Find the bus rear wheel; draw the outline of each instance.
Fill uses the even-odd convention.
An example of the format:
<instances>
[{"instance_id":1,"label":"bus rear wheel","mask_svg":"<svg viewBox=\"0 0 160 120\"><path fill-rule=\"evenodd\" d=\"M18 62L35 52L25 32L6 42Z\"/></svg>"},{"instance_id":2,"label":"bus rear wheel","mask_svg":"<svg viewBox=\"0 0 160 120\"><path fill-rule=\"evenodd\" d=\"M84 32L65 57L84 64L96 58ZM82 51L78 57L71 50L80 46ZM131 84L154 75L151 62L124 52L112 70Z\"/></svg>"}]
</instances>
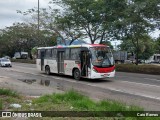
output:
<instances>
[{"instance_id":1,"label":"bus rear wheel","mask_svg":"<svg viewBox=\"0 0 160 120\"><path fill-rule=\"evenodd\" d=\"M50 68L51 67L47 66L45 68L45 72L48 76L50 73Z\"/></svg>"},{"instance_id":2,"label":"bus rear wheel","mask_svg":"<svg viewBox=\"0 0 160 120\"><path fill-rule=\"evenodd\" d=\"M80 80L80 71L77 69L75 69L73 73L73 75L74 79L79 80Z\"/></svg>"}]
</instances>

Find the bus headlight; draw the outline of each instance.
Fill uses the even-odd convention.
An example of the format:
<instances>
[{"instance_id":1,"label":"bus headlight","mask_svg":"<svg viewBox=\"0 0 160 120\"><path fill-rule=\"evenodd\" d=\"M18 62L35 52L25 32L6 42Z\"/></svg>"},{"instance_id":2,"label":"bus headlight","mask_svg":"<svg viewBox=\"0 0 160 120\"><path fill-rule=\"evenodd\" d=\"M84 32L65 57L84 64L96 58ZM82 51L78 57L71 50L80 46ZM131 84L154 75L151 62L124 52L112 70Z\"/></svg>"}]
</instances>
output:
<instances>
[{"instance_id":1,"label":"bus headlight","mask_svg":"<svg viewBox=\"0 0 160 120\"><path fill-rule=\"evenodd\" d=\"M93 67L93 71L97 73L99 72Z\"/></svg>"}]
</instances>

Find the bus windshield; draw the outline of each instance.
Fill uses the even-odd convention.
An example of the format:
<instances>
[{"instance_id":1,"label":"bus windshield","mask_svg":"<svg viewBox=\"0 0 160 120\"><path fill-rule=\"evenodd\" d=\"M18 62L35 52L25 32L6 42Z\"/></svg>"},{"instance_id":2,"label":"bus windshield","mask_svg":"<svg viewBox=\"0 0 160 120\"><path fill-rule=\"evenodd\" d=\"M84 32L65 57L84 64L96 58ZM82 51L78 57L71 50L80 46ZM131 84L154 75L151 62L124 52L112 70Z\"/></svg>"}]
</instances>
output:
<instances>
[{"instance_id":1,"label":"bus windshield","mask_svg":"<svg viewBox=\"0 0 160 120\"><path fill-rule=\"evenodd\" d=\"M100 67L109 67L114 65L114 63L113 56L109 47L91 47L90 49L92 56L91 60L93 65L93 66Z\"/></svg>"}]
</instances>

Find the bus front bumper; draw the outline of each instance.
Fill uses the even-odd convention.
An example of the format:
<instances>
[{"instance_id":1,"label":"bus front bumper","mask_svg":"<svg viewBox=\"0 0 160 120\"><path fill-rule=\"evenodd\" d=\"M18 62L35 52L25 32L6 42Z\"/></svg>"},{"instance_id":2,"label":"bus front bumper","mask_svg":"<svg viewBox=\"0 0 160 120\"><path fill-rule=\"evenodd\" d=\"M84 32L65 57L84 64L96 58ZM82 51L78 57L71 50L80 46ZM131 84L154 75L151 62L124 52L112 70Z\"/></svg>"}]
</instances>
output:
<instances>
[{"instance_id":1,"label":"bus front bumper","mask_svg":"<svg viewBox=\"0 0 160 120\"><path fill-rule=\"evenodd\" d=\"M111 78L115 76L115 69L114 71L107 73L97 73L93 71L92 70L93 74L91 74L91 79L95 79L104 78Z\"/></svg>"}]
</instances>

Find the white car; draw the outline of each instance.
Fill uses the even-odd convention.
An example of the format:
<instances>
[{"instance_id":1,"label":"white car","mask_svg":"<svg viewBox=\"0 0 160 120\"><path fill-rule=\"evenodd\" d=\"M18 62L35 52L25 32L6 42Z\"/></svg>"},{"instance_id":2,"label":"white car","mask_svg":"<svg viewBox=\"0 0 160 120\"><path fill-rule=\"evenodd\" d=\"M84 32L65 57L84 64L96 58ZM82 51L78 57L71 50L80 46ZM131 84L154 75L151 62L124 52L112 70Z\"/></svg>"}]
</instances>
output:
<instances>
[{"instance_id":1,"label":"white car","mask_svg":"<svg viewBox=\"0 0 160 120\"><path fill-rule=\"evenodd\" d=\"M3 67L12 67L11 61L9 59L1 58L0 59L0 66Z\"/></svg>"}]
</instances>

